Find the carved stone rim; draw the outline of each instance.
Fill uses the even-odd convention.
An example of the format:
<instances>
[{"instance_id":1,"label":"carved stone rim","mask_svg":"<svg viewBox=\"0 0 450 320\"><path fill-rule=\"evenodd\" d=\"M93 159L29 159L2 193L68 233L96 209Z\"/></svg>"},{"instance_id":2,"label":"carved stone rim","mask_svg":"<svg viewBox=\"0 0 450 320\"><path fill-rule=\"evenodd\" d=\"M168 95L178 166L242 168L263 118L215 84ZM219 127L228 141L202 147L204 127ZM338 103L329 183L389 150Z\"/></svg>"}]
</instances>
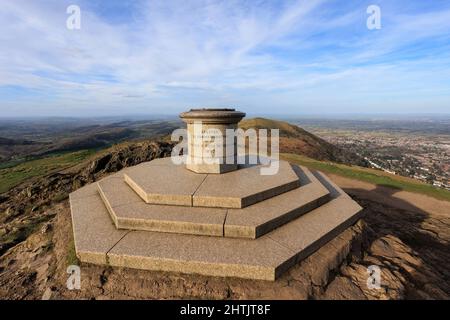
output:
<instances>
[{"instance_id":1,"label":"carved stone rim","mask_svg":"<svg viewBox=\"0 0 450 320\"><path fill-rule=\"evenodd\" d=\"M184 121L189 123L197 120L201 120L207 123L236 123L240 121L246 114L242 112L229 108L204 108L202 109L191 109L190 111L181 113L180 118Z\"/></svg>"}]
</instances>

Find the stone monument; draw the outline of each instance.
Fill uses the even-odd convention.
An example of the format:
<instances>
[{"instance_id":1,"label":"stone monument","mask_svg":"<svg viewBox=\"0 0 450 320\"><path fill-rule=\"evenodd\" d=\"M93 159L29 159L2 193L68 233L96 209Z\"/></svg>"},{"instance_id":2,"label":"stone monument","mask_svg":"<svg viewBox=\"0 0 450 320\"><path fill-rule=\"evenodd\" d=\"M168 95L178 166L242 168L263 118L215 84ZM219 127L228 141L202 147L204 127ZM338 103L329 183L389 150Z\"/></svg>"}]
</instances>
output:
<instances>
[{"instance_id":1,"label":"stone monument","mask_svg":"<svg viewBox=\"0 0 450 320\"><path fill-rule=\"evenodd\" d=\"M322 173L281 161L276 175L260 175L261 164L239 166L235 163L220 163L211 166L193 162L187 166L175 164L171 158L161 158L124 169L95 183L85 186L70 194L70 202L76 253L81 262L150 270L200 274L209 276L234 277L275 281L281 274L335 237L358 219L362 208ZM212 129L223 136L226 129L233 129L246 114L230 109L195 109L181 114L190 132L188 159L195 160L196 154L190 152L197 147L204 151L205 132ZM201 120L204 126L198 135L195 131L195 122ZM235 153L227 154L235 160Z\"/></svg>"},{"instance_id":2,"label":"stone monument","mask_svg":"<svg viewBox=\"0 0 450 320\"><path fill-rule=\"evenodd\" d=\"M189 152L186 167L191 170L197 173L224 173L238 169L237 160L237 150L236 139L234 138L231 144L231 148L226 148L227 139L226 130L233 130L237 129L237 124L246 114L232 109L192 109L188 112L181 113L180 117L187 124L188 138L188 146ZM207 150L208 145L216 143L218 143L217 148ZM216 149L220 149L220 156L214 153ZM217 141L217 137L220 137L220 142ZM215 163L204 163L206 162L217 162Z\"/></svg>"}]
</instances>

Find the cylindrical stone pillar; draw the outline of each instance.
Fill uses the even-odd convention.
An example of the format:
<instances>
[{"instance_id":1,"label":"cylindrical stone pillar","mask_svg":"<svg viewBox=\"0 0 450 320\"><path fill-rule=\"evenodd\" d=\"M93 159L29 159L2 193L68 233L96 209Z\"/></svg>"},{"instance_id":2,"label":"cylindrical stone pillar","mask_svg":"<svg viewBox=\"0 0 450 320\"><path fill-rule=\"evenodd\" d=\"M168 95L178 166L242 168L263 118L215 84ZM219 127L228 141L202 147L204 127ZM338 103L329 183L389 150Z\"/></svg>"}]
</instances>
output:
<instances>
[{"instance_id":1,"label":"cylindrical stone pillar","mask_svg":"<svg viewBox=\"0 0 450 320\"><path fill-rule=\"evenodd\" d=\"M197 173L224 173L238 169L237 160L237 153L236 138L232 139L232 148L226 148L227 140L226 133L226 129L231 129L235 130L239 121L245 116L245 113L237 111L234 109L190 109L192 110L180 114L180 118L187 124L188 138L188 154L186 168Z\"/></svg>"}]
</instances>

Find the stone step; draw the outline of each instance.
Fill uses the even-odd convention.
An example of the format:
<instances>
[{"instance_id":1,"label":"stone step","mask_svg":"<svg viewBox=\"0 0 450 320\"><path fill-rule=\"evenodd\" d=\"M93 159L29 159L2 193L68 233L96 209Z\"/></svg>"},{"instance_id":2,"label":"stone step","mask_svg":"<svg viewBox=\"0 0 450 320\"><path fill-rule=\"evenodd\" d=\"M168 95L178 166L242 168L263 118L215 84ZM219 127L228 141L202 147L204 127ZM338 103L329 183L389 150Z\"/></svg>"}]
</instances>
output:
<instances>
[{"instance_id":1,"label":"stone step","mask_svg":"<svg viewBox=\"0 0 450 320\"><path fill-rule=\"evenodd\" d=\"M223 237L223 227L227 210L218 208L206 208L186 206L162 205L147 204L135 193L121 177L113 177L103 179L97 183L99 193L115 224L118 229L140 230L164 232L216 236Z\"/></svg>"},{"instance_id":2,"label":"stone step","mask_svg":"<svg viewBox=\"0 0 450 320\"><path fill-rule=\"evenodd\" d=\"M270 198L299 187L300 183L298 177L288 162L284 161L279 161L279 169L276 175L261 175L260 171L263 165L245 166L239 170L222 174L198 174L187 169L182 165L175 165L170 158L160 159L154 163L150 162L130 168L124 175L125 182L146 202L150 204L176 205L202 207L233 208L242 208Z\"/></svg>"},{"instance_id":3,"label":"stone step","mask_svg":"<svg viewBox=\"0 0 450 320\"><path fill-rule=\"evenodd\" d=\"M125 231L116 229L99 194L95 193L96 186L90 185L81 189L70 195L76 252L82 262L102 264L106 263L111 266L207 275L212 276L247 278L251 279L274 280L284 271L319 248L355 222L358 218L362 208L322 174L313 173L329 191L332 197L329 202L257 239L243 239L142 231Z\"/></svg>"},{"instance_id":4,"label":"stone step","mask_svg":"<svg viewBox=\"0 0 450 320\"><path fill-rule=\"evenodd\" d=\"M329 200L329 192L307 168L300 168L293 166L295 171L301 183L300 187L242 209L228 209L158 205L147 204L117 175L103 179L97 183L99 192L117 228L122 229L153 231L188 234L245 238L256 238L278 227L323 204Z\"/></svg>"},{"instance_id":5,"label":"stone step","mask_svg":"<svg viewBox=\"0 0 450 320\"><path fill-rule=\"evenodd\" d=\"M305 167L292 166L300 181L301 187L295 189L269 199L241 209L229 209L227 213L226 220L224 227L224 237L248 238L255 239L279 227L324 204L330 200L330 193L326 187Z\"/></svg>"},{"instance_id":6,"label":"stone step","mask_svg":"<svg viewBox=\"0 0 450 320\"><path fill-rule=\"evenodd\" d=\"M105 206L98 193L97 186L93 183L77 190L69 195L72 218L72 224L76 253L80 261L96 264L107 264L106 254L129 231L125 230L118 230L111 219Z\"/></svg>"},{"instance_id":7,"label":"stone step","mask_svg":"<svg viewBox=\"0 0 450 320\"><path fill-rule=\"evenodd\" d=\"M208 174L206 178L193 195L193 206L212 207L243 208L287 192L300 186L300 181L292 167L287 161L279 161L279 169L277 174L273 175L262 175L261 172L262 165L251 166L227 173L218 175L216 174Z\"/></svg>"}]
</instances>

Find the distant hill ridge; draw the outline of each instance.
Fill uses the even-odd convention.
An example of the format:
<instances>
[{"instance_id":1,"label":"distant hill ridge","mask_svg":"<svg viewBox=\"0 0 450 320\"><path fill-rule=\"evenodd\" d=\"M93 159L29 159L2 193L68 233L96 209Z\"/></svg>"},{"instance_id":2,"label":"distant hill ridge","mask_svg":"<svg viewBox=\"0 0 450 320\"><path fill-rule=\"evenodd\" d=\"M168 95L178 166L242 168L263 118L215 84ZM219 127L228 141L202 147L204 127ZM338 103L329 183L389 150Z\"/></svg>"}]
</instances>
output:
<instances>
[{"instance_id":1,"label":"distant hill ridge","mask_svg":"<svg viewBox=\"0 0 450 320\"><path fill-rule=\"evenodd\" d=\"M280 141L280 153L291 153L303 155L318 160L325 161L338 162L338 163L368 167L367 161L357 154L344 150L332 144L297 126L287 122L263 118L253 118L251 119L245 119L239 123L239 127L243 129L253 128L257 130L262 129L279 129Z\"/></svg>"},{"instance_id":2,"label":"distant hill ridge","mask_svg":"<svg viewBox=\"0 0 450 320\"><path fill-rule=\"evenodd\" d=\"M12 139L0 137L0 145L6 145L10 146L17 145L27 145L36 144L34 143L36 142L27 140L19 139Z\"/></svg>"}]
</instances>

